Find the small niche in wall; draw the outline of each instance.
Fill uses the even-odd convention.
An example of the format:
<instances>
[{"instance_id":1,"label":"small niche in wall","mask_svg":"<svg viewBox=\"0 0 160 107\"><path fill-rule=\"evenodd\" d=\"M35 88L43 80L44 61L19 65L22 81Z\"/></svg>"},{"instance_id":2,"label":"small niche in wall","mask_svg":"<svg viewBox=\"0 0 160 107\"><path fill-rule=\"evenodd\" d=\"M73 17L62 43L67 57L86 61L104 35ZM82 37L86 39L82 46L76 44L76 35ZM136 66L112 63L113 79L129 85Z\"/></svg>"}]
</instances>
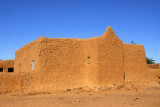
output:
<instances>
[{"instance_id":1,"label":"small niche in wall","mask_svg":"<svg viewBox=\"0 0 160 107\"><path fill-rule=\"evenodd\" d=\"M123 77L125 81L125 71L124 73L124 76Z\"/></svg>"},{"instance_id":2,"label":"small niche in wall","mask_svg":"<svg viewBox=\"0 0 160 107\"><path fill-rule=\"evenodd\" d=\"M32 60L32 70L36 69L35 68L35 62L36 61Z\"/></svg>"},{"instance_id":3,"label":"small niche in wall","mask_svg":"<svg viewBox=\"0 0 160 107\"><path fill-rule=\"evenodd\" d=\"M8 68L8 72L14 72L14 68Z\"/></svg>"},{"instance_id":4,"label":"small niche in wall","mask_svg":"<svg viewBox=\"0 0 160 107\"><path fill-rule=\"evenodd\" d=\"M90 57L88 57L88 64L90 64Z\"/></svg>"},{"instance_id":5,"label":"small niche in wall","mask_svg":"<svg viewBox=\"0 0 160 107\"><path fill-rule=\"evenodd\" d=\"M0 72L3 72L3 68L0 68Z\"/></svg>"},{"instance_id":6,"label":"small niche in wall","mask_svg":"<svg viewBox=\"0 0 160 107\"><path fill-rule=\"evenodd\" d=\"M19 72L21 72L21 62L19 65Z\"/></svg>"}]
</instances>

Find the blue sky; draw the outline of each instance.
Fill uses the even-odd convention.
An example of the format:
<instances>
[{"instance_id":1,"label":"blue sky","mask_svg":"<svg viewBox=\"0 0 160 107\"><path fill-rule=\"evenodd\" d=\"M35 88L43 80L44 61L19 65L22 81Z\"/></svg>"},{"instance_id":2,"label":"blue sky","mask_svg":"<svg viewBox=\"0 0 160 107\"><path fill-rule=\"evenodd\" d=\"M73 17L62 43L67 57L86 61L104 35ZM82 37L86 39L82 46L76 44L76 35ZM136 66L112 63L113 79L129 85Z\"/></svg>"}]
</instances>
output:
<instances>
[{"instance_id":1,"label":"blue sky","mask_svg":"<svg viewBox=\"0 0 160 107\"><path fill-rule=\"evenodd\" d=\"M152 57L160 63L160 0L0 0L0 59L14 59L15 55L15 51L25 45L42 36L54 38L89 38L97 36L101 36L106 30L107 26L111 26L119 38L125 43L130 44L132 40L137 44L141 44L145 46L146 56L151 58Z\"/></svg>"}]
</instances>

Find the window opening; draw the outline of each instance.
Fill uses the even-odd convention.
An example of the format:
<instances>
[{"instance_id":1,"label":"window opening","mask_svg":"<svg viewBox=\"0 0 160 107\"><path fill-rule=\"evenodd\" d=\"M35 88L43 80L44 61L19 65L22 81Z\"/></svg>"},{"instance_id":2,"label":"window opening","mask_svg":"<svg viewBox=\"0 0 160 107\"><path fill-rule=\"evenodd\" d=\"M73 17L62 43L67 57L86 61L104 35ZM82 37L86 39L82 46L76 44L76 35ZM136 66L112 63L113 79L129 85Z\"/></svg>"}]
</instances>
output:
<instances>
[{"instance_id":1,"label":"window opening","mask_svg":"<svg viewBox=\"0 0 160 107\"><path fill-rule=\"evenodd\" d=\"M0 72L3 72L3 68L0 68Z\"/></svg>"},{"instance_id":2,"label":"window opening","mask_svg":"<svg viewBox=\"0 0 160 107\"><path fill-rule=\"evenodd\" d=\"M19 72L21 72L21 62L19 65Z\"/></svg>"},{"instance_id":3,"label":"window opening","mask_svg":"<svg viewBox=\"0 0 160 107\"><path fill-rule=\"evenodd\" d=\"M35 61L32 61L32 70L34 70L35 66Z\"/></svg>"},{"instance_id":4,"label":"window opening","mask_svg":"<svg viewBox=\"0 0 160 107\"><path fill-rule=\"evenodd\" d=\"M8 68L8 72L14 72L14 68Z\"/></svg>"}]
</instances>

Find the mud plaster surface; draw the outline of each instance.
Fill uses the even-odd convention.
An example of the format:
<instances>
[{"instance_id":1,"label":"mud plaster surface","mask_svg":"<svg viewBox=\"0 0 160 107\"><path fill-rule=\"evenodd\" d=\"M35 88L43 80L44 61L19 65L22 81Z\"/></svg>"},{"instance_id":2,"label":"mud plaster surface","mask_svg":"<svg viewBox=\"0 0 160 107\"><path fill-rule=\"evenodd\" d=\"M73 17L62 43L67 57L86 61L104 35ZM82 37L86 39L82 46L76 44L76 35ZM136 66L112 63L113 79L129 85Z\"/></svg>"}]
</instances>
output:
<instances>
[{"instance_id":1,"label":"mud plaster surface","mask_svg":"<svg viewBox=\"0 0 160 107\"><path fill-rule=\"evenodd\" d=\"M73 39L61 38L63 39L55 38L51 38L41 37L16 51L15 55L14 66L15 71L11 74L0 73L0 92L3 93L13 92L32 93L43 93L54 92L58 90L74 89L81 87L91 87L89 88L104 86L110 87L119 86L132 86L133 84L138 85L145 85L150 84L159 85L159 80L157 76L160 73L150 72L147 66L145 53L144 46L140 45L135 45L125 44L118 38L114 32L111 27L108 27L105 33L100 37L91 38L87 39ZM32 70L32 62L35 61L34 70Z\"/></svg>"}]
</instances>

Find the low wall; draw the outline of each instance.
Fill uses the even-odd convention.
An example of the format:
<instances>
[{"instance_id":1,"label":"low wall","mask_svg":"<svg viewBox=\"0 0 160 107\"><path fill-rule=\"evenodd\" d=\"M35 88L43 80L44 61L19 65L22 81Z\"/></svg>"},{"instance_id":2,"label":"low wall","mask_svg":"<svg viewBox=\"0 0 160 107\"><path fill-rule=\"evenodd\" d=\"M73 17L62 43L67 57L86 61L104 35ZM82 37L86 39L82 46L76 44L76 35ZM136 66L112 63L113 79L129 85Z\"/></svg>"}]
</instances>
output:
<instances>
[{"instance_id":1,"label":"low wall","mask_svg":"<svg viewBox=\"0 0 160 107\"><path fill-rule=\"evenodd\" d=\"M147 64L148 68L153 69L160 69L160 63L156 63L158 64Z\"/></svg>"},{"instance_id":2,"label":"low wall","mask_svg":"<svg viewBox=\"0 0 160 107\"><path fill-rule=\"evenodd\" d=\"M128 44L124 44L124 65L126 81L143 81L150 80L153 76L148 70L146 59L146 55L145 53L144 46L142 45L136 45Z\"/></svg>"},{"instance_id":3,"label":"low wall","mask_svg":"<svg viewBox=\"0 0 160 107\"><path fill-rule=\"evenodd\" d=\"M12 74L10 73L6 74L0 74L0 91L1 93L5 93L19 91L21 90L21 76L17 75L13 73Z\"/></svg>"},{"instance_id":4,"label":"low wall","mask_svg":"<svg viewBox=\"0 0 160 107\"><path fill-rule=\"evenodd\" d=\"M32 82L33 78L33 74L31 73L19 73L21 74L13 73L6 73L8 74L1 73L0 76L0 95L2 92L2 94L13 92L11 93L17 92L15 93L30 92L27 90L30 90L30 86Z\"/></svg>"}]
</instances>

